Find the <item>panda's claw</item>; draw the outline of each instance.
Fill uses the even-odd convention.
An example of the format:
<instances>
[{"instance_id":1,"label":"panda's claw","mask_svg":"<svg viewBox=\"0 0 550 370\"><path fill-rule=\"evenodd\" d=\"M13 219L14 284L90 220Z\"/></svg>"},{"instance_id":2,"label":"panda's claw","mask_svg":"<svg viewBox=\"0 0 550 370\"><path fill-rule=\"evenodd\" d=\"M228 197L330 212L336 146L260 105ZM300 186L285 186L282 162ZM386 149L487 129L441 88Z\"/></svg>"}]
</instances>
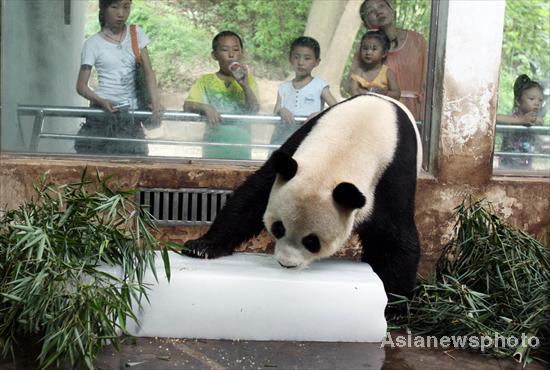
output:
<instances>
[{"instance_id":1,"label":"panda's claw","mask_svg":"<svg viewBox=\"0 0 550 370\"><path fill-rule=\"evenodd\" d=\"M195 240L188 241L183 245L186 247L181 250L182 255L183 254L191 257L207 259L212 259L232 254L224 249L217 243L201 239L197 239Z\"/></svg>"}]
</instances>

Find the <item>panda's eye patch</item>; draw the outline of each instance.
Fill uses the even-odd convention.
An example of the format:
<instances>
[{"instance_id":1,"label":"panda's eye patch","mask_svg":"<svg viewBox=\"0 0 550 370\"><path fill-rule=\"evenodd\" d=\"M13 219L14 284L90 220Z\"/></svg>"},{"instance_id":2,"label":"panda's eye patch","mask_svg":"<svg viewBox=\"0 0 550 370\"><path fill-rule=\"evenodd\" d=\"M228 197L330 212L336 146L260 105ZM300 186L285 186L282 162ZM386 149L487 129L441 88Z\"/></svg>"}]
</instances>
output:
<instances>
[{"instance_id":1,"label":"panda's eye patch","mask_svg":"<svg viewBox=\"0 0 550 370\"><path fill-rule=\"evenodd\" d=\"M271 227L271 231L274 237L278 239L282 238L285 234L285 229L283 224L281 221L277 221L273 223Z\"/></svg>"},{"instance_id":2,"label":"panda's eye patch","mask_svg":"<svg viewBox=\"0 0 550 370\"><path fill-rule=\"evenodd\" d=\"M302 238L302 243L306 249L312 253L316 253L320 251L320 243L319 239L316 235L312 234L310 234Z\"/></svg>"}]
</instances>

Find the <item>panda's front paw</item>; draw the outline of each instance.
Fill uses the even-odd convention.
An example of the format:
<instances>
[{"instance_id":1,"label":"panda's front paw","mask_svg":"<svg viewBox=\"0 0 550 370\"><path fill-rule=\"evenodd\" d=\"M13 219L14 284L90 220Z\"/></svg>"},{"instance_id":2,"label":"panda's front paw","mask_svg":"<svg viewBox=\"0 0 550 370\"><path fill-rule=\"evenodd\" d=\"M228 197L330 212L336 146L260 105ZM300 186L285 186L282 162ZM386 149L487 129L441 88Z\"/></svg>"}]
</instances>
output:
<instances>
[{"instance_id":1,"label":"panda's front paw","mask_svg":"<svg viewBox=\"0 0 550 370\"><path fill-rule=\"evenodd\" d=\"M184 247L181 251L182 254L192 257L199 258L208 259L212 259L232 254L232 252L222 247L217 243L212 242L201 238L185 242Z\"/></svg>"}]
</instances>

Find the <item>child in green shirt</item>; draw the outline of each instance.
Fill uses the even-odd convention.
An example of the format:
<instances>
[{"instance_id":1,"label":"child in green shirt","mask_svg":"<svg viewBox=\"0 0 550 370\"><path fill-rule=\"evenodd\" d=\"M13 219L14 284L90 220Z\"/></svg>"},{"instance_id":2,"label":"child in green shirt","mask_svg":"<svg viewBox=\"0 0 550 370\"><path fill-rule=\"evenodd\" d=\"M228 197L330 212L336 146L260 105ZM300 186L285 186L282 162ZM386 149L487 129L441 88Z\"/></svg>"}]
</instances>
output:
<instances>
[{"instance_id":1,"label":"child in green shirt","mask_svg":"<svg viewBox=\"0 0 550 370\"><path fill-rule=\"evenodd\" d=\"M257 113L259 109L256 81L244 65L239 66L243 72L238 80L232 72L230 66L235 62L240 63L244 55L242 39L235 33L231 31L223 31L216 35L212 42L212 58L218 61L219 67L218 72L203 75L193 84L184 105L184 110L205 115L209 124L204 141L243 144L250 143L250 135L248 129L241 124L231 125L222 121L220 113L235 114L244 114ZM203 150L203 158L250 159L250 149L245 147L217 146L206 146Z\"/></svg>"}]
</instances>

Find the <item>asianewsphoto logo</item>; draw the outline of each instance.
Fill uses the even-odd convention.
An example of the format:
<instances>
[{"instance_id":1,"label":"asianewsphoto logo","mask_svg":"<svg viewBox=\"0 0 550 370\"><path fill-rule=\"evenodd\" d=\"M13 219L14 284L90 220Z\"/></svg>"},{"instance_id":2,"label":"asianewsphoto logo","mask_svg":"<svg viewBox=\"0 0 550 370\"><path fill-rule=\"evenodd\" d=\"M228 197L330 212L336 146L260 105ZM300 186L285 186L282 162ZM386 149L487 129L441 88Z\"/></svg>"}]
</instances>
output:
<instances>
[{"instance_id":1,"label":"asianewsphoto logo","mask_svg":"<svg viewBox=\"0 0 550 370\"><path fill-rule=\"evenodd\" d=\"M393 335L388 332L381 344L381 347L388 346L392 348L400 348L404 347L413 348L440 348L444 349L449 348L479 348L482 352L486 349L491 348L516 348L519 346L528 346L532 348L536 348L540 346L540 340L538 337L529 335L522 333L520 338L513 336L506 337L502 336L497 333L493 336L438 336L413 336L410 332L405 335Z\"/></svg>"}]
</instances>

